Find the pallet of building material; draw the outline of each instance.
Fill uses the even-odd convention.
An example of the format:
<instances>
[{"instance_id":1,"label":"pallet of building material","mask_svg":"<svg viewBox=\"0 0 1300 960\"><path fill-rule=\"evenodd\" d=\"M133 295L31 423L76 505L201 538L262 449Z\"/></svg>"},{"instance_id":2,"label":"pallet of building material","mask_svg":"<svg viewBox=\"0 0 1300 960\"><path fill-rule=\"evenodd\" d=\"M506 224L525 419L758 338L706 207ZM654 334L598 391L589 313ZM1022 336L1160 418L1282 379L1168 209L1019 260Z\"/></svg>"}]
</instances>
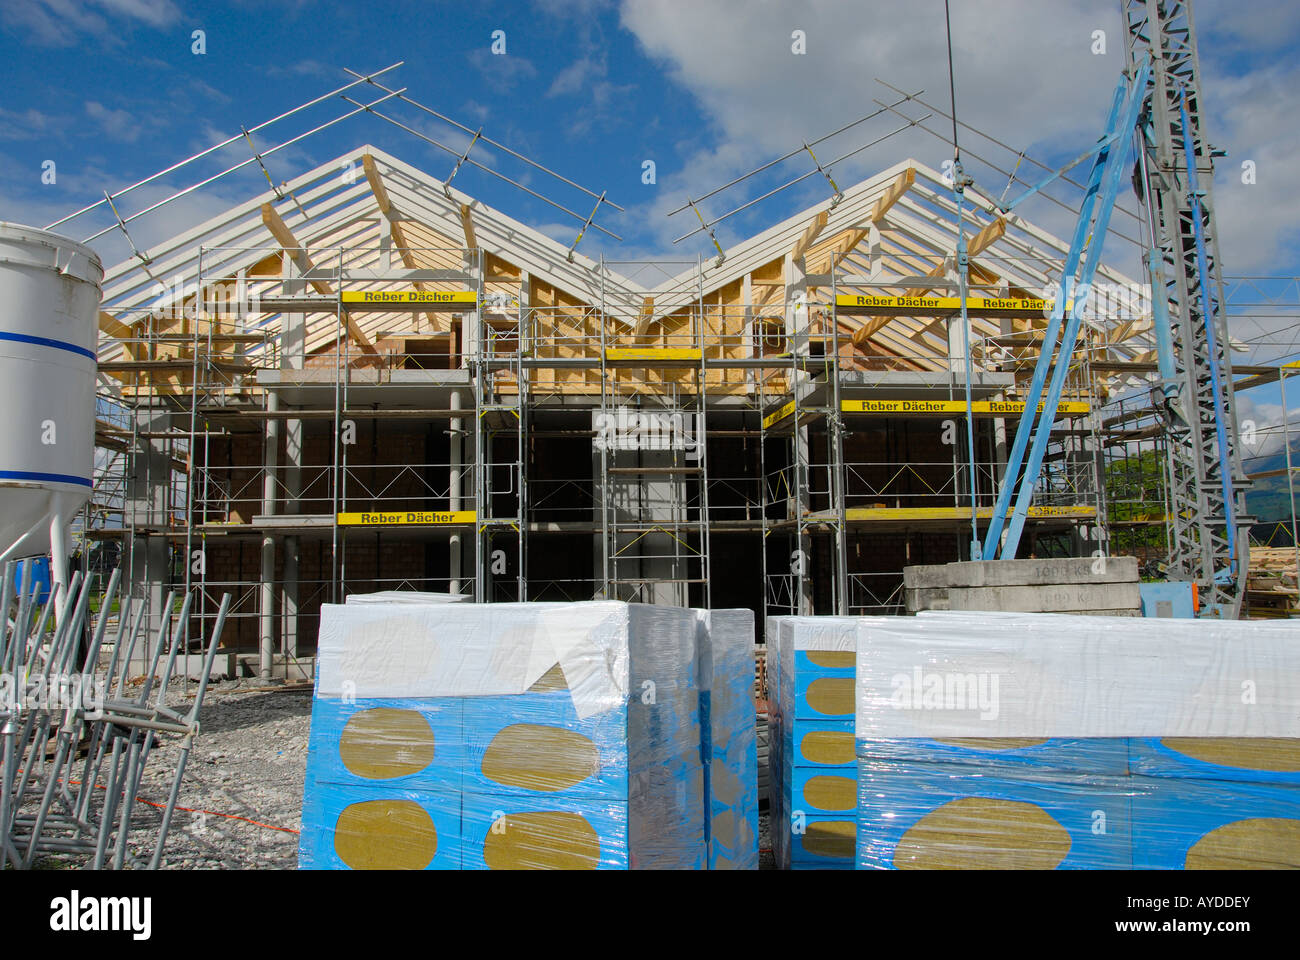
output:
<instances>
[{"instance_id":1,"label":"pallet of building material","mask_svg":"<svg viewBox=\"0 0 1300 960\"><path fill-rule=\"evenodd\" d=\"M1149 620L1033 614L962 614L936 611L913 618L864 618L859 625L857 669L858 868L1258 868L1300 865L1300 651L1295 630L1282 624L1208 620Z\"/></svg>"},{"instance_id":2,"label":"pallet of building material","mask_svg":"<svg viewBox=\"0 0 1300 960\"><path fill-rule=\"evenodd\" d=\"M852 618L822 617L772 617L767 622L767 676L769 696L769 812L774 856L780 869L852 869L854 860L856 821L856 769L853 738L855 653L858 622Z\"/></svg>"},{"instance_id":3,"label":"pallet of building material","mask_svg":"<svg viewBox=\"0 0 1300 960\"><path fill-rule=\"evenodd\" d=\"M758 869L758 785L757 718L754 699L754 613L747 609L697 610L697 650L706 818L709 869L750 870Z\"/></svg>"},{"instance_id":4,"label":"pallet of building material","mask_svg":"<svg viewBox=\"0 0 1300 960\"><path fill-rule=\"evenodd\" d=\"M704 869L706 859L703 773L696 664L696 615L687 609L610 602L564 604L373 604L323 605L299 855L302 868L517 869Z\"/></svg>"},{"instance_id":5,"label":"pallet of building material","mask_svg":"<svg viewBox=\"0 0 1300 960\"><path fill-rule=\"evenodd\" d=\"M1294 547L1276 548L1251 547L1250 564L1247 577L1246 600L1247 615L1253 619L1279 619L1300 617L1300 591L1297 576L1297 557Z\"/></svg>"}]
</instances>

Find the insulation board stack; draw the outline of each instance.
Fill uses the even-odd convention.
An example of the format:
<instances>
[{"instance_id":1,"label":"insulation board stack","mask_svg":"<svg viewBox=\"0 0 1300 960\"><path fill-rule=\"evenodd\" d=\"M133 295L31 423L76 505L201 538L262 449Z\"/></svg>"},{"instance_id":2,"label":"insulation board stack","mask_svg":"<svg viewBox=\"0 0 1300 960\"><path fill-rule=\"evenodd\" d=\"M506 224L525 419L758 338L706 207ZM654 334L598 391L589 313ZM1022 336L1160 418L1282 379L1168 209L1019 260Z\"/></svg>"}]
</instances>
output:
<instances>
[{"instance_id":1,"label":"insulation board stack","mask_svg":"<svg viewBox=\"0 0 1300 960\"><path fill-rule=\"evenodd\" d=\"M857 797L857 770L854 754L854 667L858 620L851 617L772 617L767 620L769 720L769 806L773 851L779 869L852 869L854 865Z\"/></svg>"},{"instance_id":2,"label":"insulation board stack","mask_svg":"<svg viewBox=\"0 0 1300 960\"><path fill-rule=\"evenodd\" d=\"M754 695L754 613L747 609L719 610L695 610L698 621L697 675L699 679L700 721L709 869L758 870L757 728Z\"/></svg>"},{"instance_id":3,"label":"insulation board stack","mask_svg":"<svg viewBox=\"0 0 1300 960\"><path fill-rule=\"evenodd\" d=\"M1159 620L1032 614L932 613L912 618L868 618L859 624L857 678L858 868L1300 868L1300 739L1300 699L1300 631L1270 622Z\"/></svg>"},{"instance_id":4,"label":"insulation board stack","mask_svg":"<svg viewBox=\"0 0 1300 960\"><path fill-rule=\"evenodd\" d=\"M323 605L299 856L303 868L516 869L703 869L705 862L703 782L696 676L696 615L688 609L613 602L550 604L410 603Z\"/></svg>"}]
</instances>

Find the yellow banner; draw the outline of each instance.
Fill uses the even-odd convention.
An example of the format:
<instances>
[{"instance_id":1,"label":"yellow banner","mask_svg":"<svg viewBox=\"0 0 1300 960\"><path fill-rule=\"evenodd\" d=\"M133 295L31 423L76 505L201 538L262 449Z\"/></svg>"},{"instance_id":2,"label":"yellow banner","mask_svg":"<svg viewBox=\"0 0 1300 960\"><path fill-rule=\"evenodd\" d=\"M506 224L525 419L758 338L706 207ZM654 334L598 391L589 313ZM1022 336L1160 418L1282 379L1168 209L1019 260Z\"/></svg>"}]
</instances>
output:
<instances>
[{"instance_id":1,"label":"yellow banner","mask_svg":"<svg viewBox=\"0 0 1300 960\"><path fill-rule=\"evenodd\" d=\"M638 360L653 361L676 360L694 360L698 361L701 357L701 350L693 348L617 348L611 347L606 350L606 360Z\"/></svg>"},{"instance_id":2,"label":"yellow banner","mask_svg":"<svg viewBox=\"0 0 1300 960\"><path fill-rule=\"evenodd\" d=\"M416 525L450 525L473 524L476 520L476 510L443 512L433 511L390 512L347 512L337 514L337 524L342 525L371 526Z\"/></svg>"},{"instance_id":3,"label":"yellow banner","mask_svg":"<svg viewBox=\"0 0 1300 960\"><path fill-rule=\"evenodd\" d=\"M878 521L969 520L971 514L969 506L959 507L850 508L846 512L846 519L850 521ZM1027 511L1027 517L1031 519L1062 518L1083 519L1095 517L1097 508L1087 505L1071 505L1067 506L1030 506ZM977 508L976 515L978 520L988 520L992 518L992 507Z\"/></svg>"},{"instance_id":4,"label":"yellow banner","mask_svg":"<svg viewBox=\"0 0 1300 960\"><path fill-rule=\"evenodd\" d=\"M863 400L845 400L841 402L841 411L847 413L884 415L893 414L924 415L965 414L967 405L964 400L932 400L867 399ZM1026 405L1023 401L973 401L971 406L974 414L982 416L995 416L1018 415L1023 412ZM1086 402L1063 401L1058 404L1058 415L1080 415L1090 413L1090 404ZM1038 406L1039 413L1044 408L1041 402Z\"/></svg>"},{"instance_id":5,"label":"yellow banner","mask_svg":"<svg viewBox=\"0 0 1300 960\"><path fill-rule=\"evenodd\" d=\"M793 400L788 402L778 409L764 418L762 424L764 430L788 416L794 411L795 403Z\"/></svg>"},{"instance_id":6,"label":"yellow banner","mask_svg":"<svg viewBox=\"0 0 1300 960\"><path fill-rule=\"evenodd\" d=\"M459 305L475 306L478 299L476 291L443 291L407 289L405 290L373 291L342 291L341 296L342 303L364 305L376 307L417 305L422 306Z\"/></svg>"},{"instance_id":7,"label":"yellow banner","mask_svg":"<svg viewBox=\"0 0 1300 960\"><path fill-rule=\"evenodd\" d=\"M961 311L961 297L899 296L881 296L866 294L837 294L836 307L839 312L875 315L946 315ZM1052 306L1052 301L1037 299L967 297L967 313L973 316L1041 316Z\"/></svg>"}]
</instances>

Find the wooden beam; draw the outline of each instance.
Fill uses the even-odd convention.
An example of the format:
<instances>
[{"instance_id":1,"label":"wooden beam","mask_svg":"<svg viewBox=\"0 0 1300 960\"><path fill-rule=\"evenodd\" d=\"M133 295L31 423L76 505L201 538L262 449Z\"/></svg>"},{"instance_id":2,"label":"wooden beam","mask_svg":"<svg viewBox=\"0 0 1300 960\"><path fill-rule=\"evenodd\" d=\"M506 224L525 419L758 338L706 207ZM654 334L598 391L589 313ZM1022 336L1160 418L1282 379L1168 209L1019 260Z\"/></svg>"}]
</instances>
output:
<instances>
[{"instance_id":1,"label":"wooden beam","mask_svg":"<svg viewBox=\"0 0 1300 960\"><path fill-rule=\"evenodd\" d=\"M367 153L363 155L363 168L369 184L382 214L387 218L391 215L392 205L385 186L375 164L373 156Z\"/></svg>"},{"instance_id":2,"label":"wooden beam","mask_svg":"<svg viewBox=\"0 0 1300 960\"><path fill-rule=\"evenodd\" d=\"M134 330L107 312L101 311L99 315L99 330L115 338L124 340L135 338Z\"/></svg>"},{"instance_id":3,"label":"wooden beam","mask_svg":"<svg viewBox=\"0 0 1300 960\"><path fill-rule=\"evenodd\" d=\"M968 268L972 273L978 272L980 280L987 282L995 281L998 276L972 263L974 257L981 253L993 243L1004 235L1007 223L1005 217L1000 217L983 227L972 239L967 248ZM940 264L928 272L927 277L942 277L946 271L946 264ZM910 290L908 294L919 297L925 296L931 289Z\"/></svg>"},{"instance_id":4,"label":"wooden beam","mask_svg":"<svg viewBox=\"0 0 1300 960\"><path fill-rule=\"evenodd\" d=\"M1005 217L999 217L988 224L977 233L968 246L968 257L973 257L981 253L997 240L1005 235L1007 222Z\"/></svg>"},{"instance_id":5,"label":"wooden beam","mask_svg":"<svg viewBox=\"0 0 1300 960\"><path fill-rule=\"evenodd\" d=\"M802 258L812 246L818 236L828 223L829 215L828 210L818 213L800 238L791 250L791 259L796 261Z\"/></svg>"},{"instance_id":6,"label":"wooden beam","mask_svg":"<svg viewBox=\"0 0 1300 960\"><path fill-rule=\"evenodd\" d=\"M650 327L654 320L653 309L654 311L655 297L648 296L644 298L641 308L635 327L635 338L639 339L647 335Z\"/></svg>"},{"instance_id":7,"label":"wooden beam","mask_svg":"<svg viewBox=\"0 0 1300 960\"><path fill-rule=\"evenodd\" d=\"M381 213L389 223L392 240L404 265L410 270L419 269L410 250L410 245L400 222L394 215L394 209L382 179L377 169L373 156L365 153L362 159L366 177ZM424 313L425 320L435 331L439 329L439 323L434 313ZM426 290L425 285L417 281L413 284L417 290Z\"/></svg>"},{"instance_id":8,"label":"wooden beam","mask_svg":"<svg viewBox=\"0 0 1300 960\"><path fill-rule=\"evenodd\" d=\"M874 206L869 217L870 224L877 225L881 223L892 206L914 185L916 174L915 168L909 167L900 174L886 189ZM836 246L836 250L832 253L825 269L816 272L830 273L846 256L870 235L870 226L848 232Z\"/></svg>"},{"instance_id":9,"label":"wooden beam","mask_svg":"<svg viewBox=\"0 0 1300 960\"><path fill-rule=\"evenodd\" d=\"M290 257L298 269L304 276L314 271L315 267L291 231L269 202L262 205L261 212L263 223ZM373 344L348 311L343 309L343 316L349 333L361 348L364 353L374 358L378 358L378 352ZM333 295L334 291L327 281L319 279L307 280L319 294Z\"/></svg>"},{"instance_id":10,"label":"wooden beam","mask_svg":"<svg viewBox=\"0 0 1300 960\"><path fill-rule=\"evenodd\" d=\"M476 235L472 218L472 214L470 206L466 204L461 204L459 212L467 248L472 249L477 247Z\"/></svg>"},{"instance_id":11,"label":"wooden beam","mask_svg":"<svg viewBox=\"0 0 1300 960\"><path fill-rule=\"evenodd\" d=\"M915 168L909 167L898 176L885 191L877 202L870 217L871 223L881 223L891 207L911 188L915 181L916 172Z\"/></svg>"}]
</instances>

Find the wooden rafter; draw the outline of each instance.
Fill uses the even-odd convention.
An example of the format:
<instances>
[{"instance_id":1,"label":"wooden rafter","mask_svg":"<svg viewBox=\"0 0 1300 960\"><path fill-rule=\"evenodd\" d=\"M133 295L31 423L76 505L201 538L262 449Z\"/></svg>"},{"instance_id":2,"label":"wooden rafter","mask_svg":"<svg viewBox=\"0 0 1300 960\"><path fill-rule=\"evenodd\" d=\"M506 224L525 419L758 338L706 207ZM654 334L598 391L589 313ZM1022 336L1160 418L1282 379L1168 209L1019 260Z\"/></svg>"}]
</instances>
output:
<instances>
[{"instance_id":1,"label":"wooden rafter","mask_svg":"<svg viewBox=\"0 0 1300 960\"><path fill-rule=\"evenodd\" d=\"M916 170L910 166L900 174L885 190L874 206L869 217L870 224L877 226L883 222L888 212L894 205L915 184ZM829 273L852 251L870 235L870 226L846 232L832 251L824 267L812 272Z\"/></svg>"},{"instance_id":2,"label":"wooden rafter","mask_svg":"<svg viewBox=\"0 0 1300 960\"><path fill-rule=\"evenodd\" d=\"M642 339L648 335L650 327L655 319L654 312L655 297L647 296L643 300L635 327L635 339Z\"/></svg>"},{"instance_id":3,"label":"wooden rafter","mask_svg":"<svg viewBox=\"0 0 1300 960\"><path fill-rule=\"evenodd\" d=\"M406 268L414 271L419 268L411 251L411 247L400 220L395 216L390 198L385 185L375 163L373 156L367 153L363 155L363 168L379 209L389 225L389 230L393 245ZM440 325L435 313L423 313L425 320L434 331L438 330ZM427 289L426 284L416 281L412 283L417 290L423 291Z\"/></svg>"},{"instance_id":4,"label":"wooden rafter","mask_svg":"<svg viewBox=\"0 0 1300 960\"><path fill-rule=\"evenodd\" d=\"M314 265L289 228L268 201L261 206L261 214L263 223L294 263L297 268L318 293L329 296L335 294L331 284L322 279L308 277L316 270ZM349 312L345 308L342 313L350 336L358 343L364 353L373 358L378 358L378 353L374 345Z\"/></svg>"},{"instance_id":5,"label":"wooden rafter","mask_svg":"<svg viewBox=\"0 0 1300 960\"><path fill-rule=\"evenodd\" d=\"M459 213L467 249L473 249L478 246L476 237L471 208L468 204L461 204L459 208Z\"/></svg>"},{"instance_id":6,"label":"wooden rafter","mask_svg":"<svg viewBox=\"0 0 1300 960\"><path fill-rule=\"evenodd\" d=\"M828 211L821 211L813 219L802 235L792 248L790 253L791 259L797 261L804 257L828 222L829 216Z\"/></svg>"}]
</instances>

